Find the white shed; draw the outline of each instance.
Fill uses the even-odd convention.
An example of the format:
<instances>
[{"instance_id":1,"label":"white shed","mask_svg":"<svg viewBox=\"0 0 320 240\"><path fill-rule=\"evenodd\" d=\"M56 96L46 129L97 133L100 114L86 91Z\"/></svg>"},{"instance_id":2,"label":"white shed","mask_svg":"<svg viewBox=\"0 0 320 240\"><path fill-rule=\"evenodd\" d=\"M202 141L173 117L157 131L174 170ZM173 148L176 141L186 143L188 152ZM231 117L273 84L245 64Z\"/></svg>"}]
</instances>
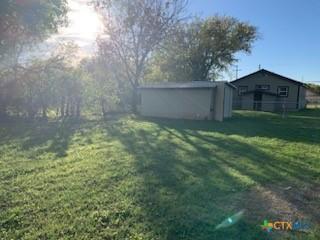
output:
<instances>
[{"instance_id":1,"label":"white shed","mask_svg":"<svg viewBox=\"0 0 320 240\"><path fill-rule=\"evenodd\" d=\"M144 85L139 88L140 100L139 111L142 116L168 118L183 119L206 120L213 120L223 121L223 119L232 116L232 96L235 86L228 82L222 81L213 82L205 81L192 81L194 82L180 83L165 83L150 85Z\"/></svg>"}]
</instances>

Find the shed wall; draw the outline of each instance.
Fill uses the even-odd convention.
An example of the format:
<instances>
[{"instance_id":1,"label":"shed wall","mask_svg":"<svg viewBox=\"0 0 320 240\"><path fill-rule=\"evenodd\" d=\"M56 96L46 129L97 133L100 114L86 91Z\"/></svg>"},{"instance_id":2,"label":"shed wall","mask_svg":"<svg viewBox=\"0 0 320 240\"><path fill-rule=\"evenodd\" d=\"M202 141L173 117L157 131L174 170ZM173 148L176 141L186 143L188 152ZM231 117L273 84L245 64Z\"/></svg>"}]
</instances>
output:
<instances>
[{"instance_id":1,"label":"shed wall","mask_svg":"<svg viewBox=\"0 0 320 240\"><path fill-rule=\"evenodd\" d=\"M214 89L210 88L206 89L172 89L140 89L141 97L141 113L143 116L158 117L168 118L197 119L212 119L212 115L210 111L211 105L211 101L213 94Z\"/></svg>"},{"instance_id":2,"label":"shed wall","mask_svg":"<svg viewBox=\"0 0 320 240\"><path fill-rule=\"evenodd\" d=\"M224 118L232 117L232 109L233 93L233 88L229 87L226 85L225 84L224 97Z\"/></svg>"}]
</instances>

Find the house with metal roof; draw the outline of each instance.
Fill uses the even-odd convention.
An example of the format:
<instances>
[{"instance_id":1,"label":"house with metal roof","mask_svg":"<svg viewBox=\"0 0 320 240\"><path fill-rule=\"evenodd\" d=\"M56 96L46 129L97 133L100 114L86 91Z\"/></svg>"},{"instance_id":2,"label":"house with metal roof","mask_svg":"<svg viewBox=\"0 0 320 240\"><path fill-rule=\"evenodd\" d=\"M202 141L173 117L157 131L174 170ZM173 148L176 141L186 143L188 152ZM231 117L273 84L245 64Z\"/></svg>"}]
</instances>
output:
<instances>
[{"instance_id":1,"label":"house with metal roof","mask_svg":"<svg viewBox=\"0 0 320 240\"><path fill-rule=\"evenodd\" d=\"M304 83L286 77L264 69L263 69L230 82L238 88L233 95L233 109L240 109L262 111L268 111L272 112L277 111L295 111L306 107L306 88Z\"/></svg>"}]
</instances>

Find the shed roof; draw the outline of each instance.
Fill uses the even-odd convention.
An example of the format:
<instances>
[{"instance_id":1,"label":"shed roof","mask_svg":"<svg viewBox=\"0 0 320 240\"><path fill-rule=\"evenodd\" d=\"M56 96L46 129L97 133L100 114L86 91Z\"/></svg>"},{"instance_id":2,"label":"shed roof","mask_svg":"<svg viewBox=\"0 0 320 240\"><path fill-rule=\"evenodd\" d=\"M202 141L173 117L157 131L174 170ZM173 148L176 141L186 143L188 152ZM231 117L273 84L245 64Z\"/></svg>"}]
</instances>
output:
<instances>
[{"instance_id":1,"label":"shed roof","mask_svg":"<svg viewBox=\"0 0 320 240\"><path fill-rule=\"evenodd\" d=\"M190 82L185 82L179 83L169 82L153 84L149 84L140 86L139 89L184 89L203 88L213 88L217 87L217 84L222 83L224 83L233 88L237 88L234 85L228 82L222 81L215 82L209 81L194 81Z\"/></svg>"}]
</instances>

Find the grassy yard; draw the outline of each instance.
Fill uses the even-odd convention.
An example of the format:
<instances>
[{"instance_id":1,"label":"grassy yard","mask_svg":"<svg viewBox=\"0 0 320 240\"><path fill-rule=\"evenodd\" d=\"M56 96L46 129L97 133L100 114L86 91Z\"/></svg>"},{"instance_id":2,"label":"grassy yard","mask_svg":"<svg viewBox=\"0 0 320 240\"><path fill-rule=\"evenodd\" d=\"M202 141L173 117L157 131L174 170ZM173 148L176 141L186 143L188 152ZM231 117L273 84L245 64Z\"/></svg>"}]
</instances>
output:
<instances>
[{"instance_id":1,"label":"grassy yard","mask_svg":"<svg viewBox=\"0 0 320 240\"><path fill-rule=\"evenodd\" d=\"M92 120L30 123L16 120L0 124L0 239L172 239L209 240L234 239L320 239L320 110L307 110L291 114L285 119L276 114L239 111L235 113L235 117L222 123L213 122L142 119L129 116L103 121ZM305 219L312 223L310 232L287 232L275 231L266 234L260 227L264 220L293 220L297 218ZM241 220L229 228L215 230L215 225L242 209L246 212Z\"/></svg>"}]
</instances>

